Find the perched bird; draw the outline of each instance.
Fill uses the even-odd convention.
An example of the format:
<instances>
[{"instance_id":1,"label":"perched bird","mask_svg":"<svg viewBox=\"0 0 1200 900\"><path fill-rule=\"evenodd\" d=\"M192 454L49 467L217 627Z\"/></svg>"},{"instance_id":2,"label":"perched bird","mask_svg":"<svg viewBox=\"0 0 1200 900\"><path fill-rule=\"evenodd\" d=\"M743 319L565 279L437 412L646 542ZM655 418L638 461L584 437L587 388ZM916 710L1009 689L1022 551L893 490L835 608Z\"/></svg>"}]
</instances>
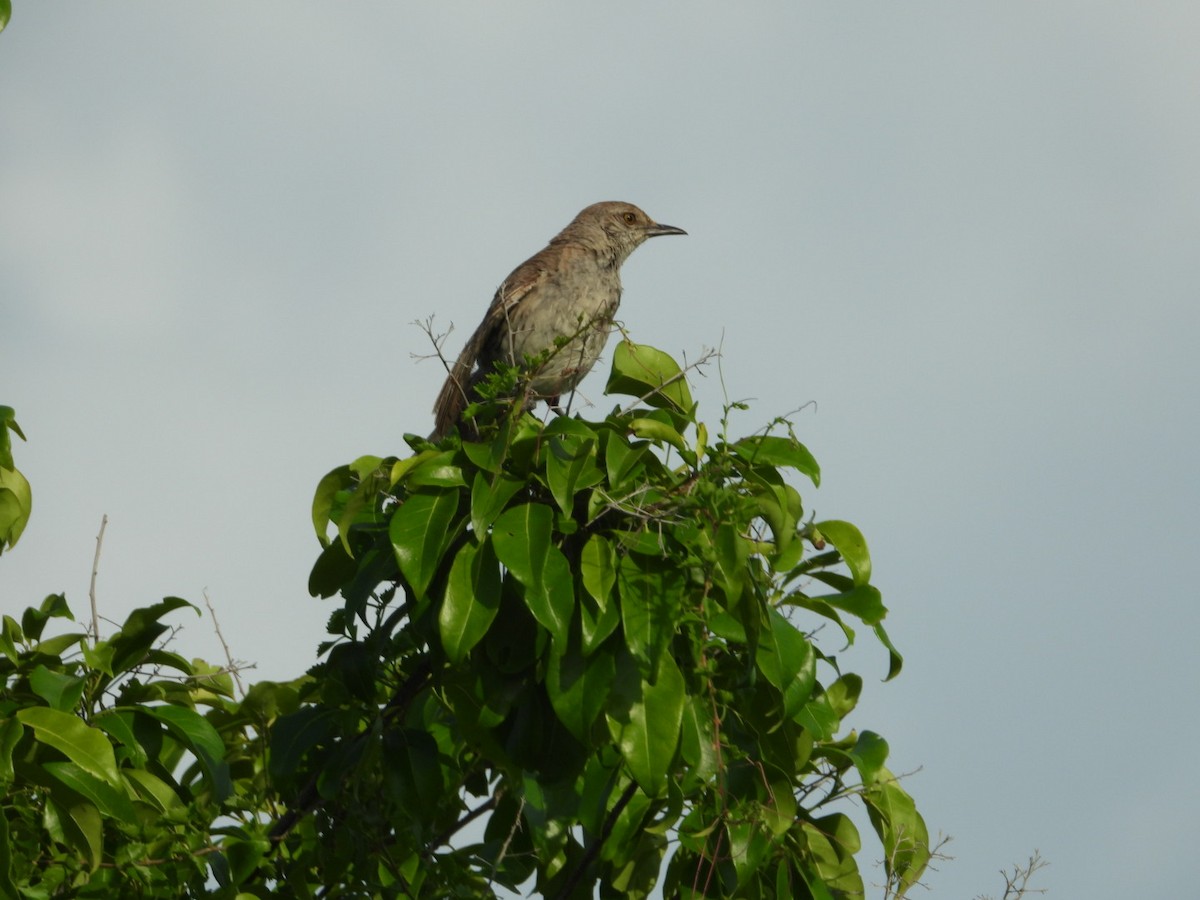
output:
<instances>
[{"instance_id":1,"label":"perched bird","mask_svg":"<svg viewBox=\"0 0 1200 900\"><path fill-rule=\"evenodd\" d=\"M620 266L634 250L649 237L687 233L680 228L656 223L637 207L625 202L599 202L584 209L545 248L516 268L500 285L485 316L458 356L434 404L435 429L430 439L439 439L458 423L467 404L475 399L474 387L500 363L518 365L547 354L529 373L530 400L544 399L553 406L561 395L570 392L594 366L606 343L621 296Z\"/></svg>"}]
</instances>

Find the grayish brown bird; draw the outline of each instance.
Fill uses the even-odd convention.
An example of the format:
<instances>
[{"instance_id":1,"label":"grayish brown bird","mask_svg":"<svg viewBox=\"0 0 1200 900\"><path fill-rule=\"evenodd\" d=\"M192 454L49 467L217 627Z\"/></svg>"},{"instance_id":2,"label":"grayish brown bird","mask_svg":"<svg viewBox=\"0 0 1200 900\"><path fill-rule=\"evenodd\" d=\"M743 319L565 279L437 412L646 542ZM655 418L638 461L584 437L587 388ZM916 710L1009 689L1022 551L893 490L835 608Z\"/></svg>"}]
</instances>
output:
<instances>
[{"instance_id":1,"label":"grayish brown bird","mask_svg":"<svg viewBox=\"0 0 1200 900\"><path fill-rule=\"evenodd\" d=\"M639 208L624 202L599 202L584 209L545 248L516 268L499 287L483 320L467 342L453 366L434 404L435 429L430 439L439 439L458 423L479 382L494 370L495 364L524 365L526 361L547 354L529 373L528 384L531 400L543 399L555 406L560 396L573 390L596 363L606 343L621 296L620 267L630 254L649 237L687 233L680 228L656 223Z\"/></svg>"}]
</instances>

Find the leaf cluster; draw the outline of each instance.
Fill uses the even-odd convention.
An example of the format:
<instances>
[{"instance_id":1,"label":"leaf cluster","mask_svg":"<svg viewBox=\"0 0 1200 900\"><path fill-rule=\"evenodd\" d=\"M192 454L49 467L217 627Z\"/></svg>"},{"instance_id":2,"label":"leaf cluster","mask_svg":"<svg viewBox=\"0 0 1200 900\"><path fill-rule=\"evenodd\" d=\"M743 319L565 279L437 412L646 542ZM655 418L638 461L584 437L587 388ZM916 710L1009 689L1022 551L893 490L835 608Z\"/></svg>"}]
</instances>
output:
<instances>
[{"instance_id":1,"label":"leaf cluster","mask_svg":"<svg viewBox=\"0 0 1200 900\"><path fill-rule=\"evenodd\" d=\"M864 684L839 659L865 627L887 652L889 678L900 671L863 535L843 520L812 521L800 492L819 485L820 468L785 420L749 437L708 436L678 365L662 352L625 341L617 346L607 392L634 399L596 422L559 415L545 426L528 414L517 371L501 373L469 411L475 426L436 444L410 436L410 456L361 458L321 479L312 508L321 549L308 581L313 595L338 599L314 668L291 683L259 682L238 698L230 671L172 653L166 616L196 609L177 597L135 611L105 640L78 629L64 597L56 594L0 626L0 899L10 897L485 897L520 889L553 898L646 897L657 884L672 898L862 897L861 836L846 813L848 800L863 803L883 848L890 897L904 894L930 858L925 826L911 799L886 768L888 745L878 734L845 729ZM13 471L5 440L0 466Z\"/></svg>"},{"instance_id":2,"label":"leaf cluster","mask_svg":"<svg viewBox=\"0 0 1200 900\"><path fill-rule=\"evenodd\" d=\"M333 854L345 865L347 882L374 879L405 896L483 895L528 884L548 897L646 896L661 878L670 897L861 897L858 832L836 802L854 794L865 802L898 893L915 882L928 858L926 829L910 798L886 768L887 744L873 732L842 733L863 684L814 638L821 620L836 626L837 642L848 646L865 625L888 650L890 678L902 664L883 627L884 610L863 536L849 522L806 521L799 483L819 484L819 466L785 422L764 434L710 440L677 363L659 351L625 341L616 350L607 392L636 398L598 422L559 416L543 427L518 400L483 402L470 440L452 437L436 445L410 436L414 454L404 459L365 457L328 474L318 487L312 516L323 549L309 580L314 595L341 598L303 709L277 723L271 737L277 773L294 772L299 807L275 834L304 869ZM478 817L486 822L469 842L460 829Z\"/></svg>"}]
</instances>

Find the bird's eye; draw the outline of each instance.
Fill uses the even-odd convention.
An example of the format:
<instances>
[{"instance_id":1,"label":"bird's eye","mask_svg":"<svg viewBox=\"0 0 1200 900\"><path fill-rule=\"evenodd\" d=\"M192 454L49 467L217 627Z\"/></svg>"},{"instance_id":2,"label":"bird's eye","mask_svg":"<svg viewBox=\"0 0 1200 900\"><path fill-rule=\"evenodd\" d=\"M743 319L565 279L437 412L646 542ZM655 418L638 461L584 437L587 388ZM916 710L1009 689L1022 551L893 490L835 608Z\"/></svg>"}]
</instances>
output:
<instances>
[{"instance_id":1,"label":"bird's eye","mask_svg":"<svg viewBox=\"0 0 1200 900\"><path fill-rule=\"evenodd\" d=\"M636 215L631 212L625 212L623 215L623 219L626 223L631 225L636 222Z\"/></svg>"}]
</instances>

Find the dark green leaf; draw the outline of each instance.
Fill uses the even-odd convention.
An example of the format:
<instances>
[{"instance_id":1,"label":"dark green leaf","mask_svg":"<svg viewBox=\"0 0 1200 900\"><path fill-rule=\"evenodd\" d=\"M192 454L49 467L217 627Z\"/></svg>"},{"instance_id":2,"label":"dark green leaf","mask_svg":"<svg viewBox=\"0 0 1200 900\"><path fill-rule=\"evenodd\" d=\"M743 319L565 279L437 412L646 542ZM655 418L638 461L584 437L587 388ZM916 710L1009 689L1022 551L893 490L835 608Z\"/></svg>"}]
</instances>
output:
<instances>
[{"instance_id":1,"label":"dark green leaf","mask_svg":"<svg viewBox=\"0 0 1200 900\"><path fill-rule=\"evenodd\" d=\"M613 590L616 582L616 557L611 545L603 536L597 534L592 536L584 546L580 559L581 578L586 595L581 602L582 648L585 655L589 654L605 640L618 624L620 616L619 604Z\"/></svg>"},{"instance_id":2,"label":"dark green leaf","mask_svg":"<svg viewBox=\"0 0 1200 900\"><path fill-rule=\"evenodd\" d=\"M770 628L762 630L756 654L757 666L769 682L784 695L784 718L792 718L808 701L816 680L815 655L809 641L779 612L772 610L770 614Z\"/></svg>"},{"instance_id":3,"label":"dark green leaf","mask_svg":"<svg viewBox=\"0 0 1200 900\"><path fill-rule=\"evenodd\" d=\"M271 730L270 743L270 774L276 778L290 776L295 772L304 754L314 746L325 741L335 732L338 721L338 713L334 710L310 706L278 719Z\"/></svg>"},{"instance_id":4,"label":"dark green leaf","mask_svg":"<svg viewBox=\"0 0 1200 900\"><path fill-rule=\"evenodd\" d=\"M493 539L496 555L526 589L525 599L530 610L539 623L548 630L557 644L564 645L574 605L574 588L569 564L559 549L551 543L554 515L550 507L540 504L524 504L506 510L493 525Z\"/></svg>"},{"instance_id":5,"label":"dark green leaf","mask_svg":"<svg viewBox=\"0 0 1200 900\"><path fill-rule=\"evenodd\" d=\"M171 734L194 754L208 777L213 795L219 800L225 799L232 791L228 766L224 761L225 747L219 734L210 722L194 710L172 705L139 707L139 712L152 717L163 723Z\"/></svg>"},{"instance_id":6,"label":"dark green leaf","mask_svg":"<svg viewBox=\"0 0 1200 900\"><path fill-rule=\"evenodd\" d=\"M873 629L878 639L887 649L889 653L889 671L884 681L890 680L898 675L902 669L903 661L903 657L892 643L882 623L875 624Z\"/></svg>"},{"instance_id":7,"label":"dark green leaf","mask_svg":"<svg viewBox=\"0 0 1200 900\"><path fill-rule=\"evenodd\" d=\"M342 542L336 541L327 544L318 557L309 576L308 585L309 594L315 597L326 598L333 596L352 578L357 570L356 562L348 553Z\"/></svg>"},{"instance_id":8,"label":"dark green leaf","mask_svg":"<svg viewBox=\"0 0 1200 900\"><path fill-rule=\"evenodd\" d=\"M104 780L98 778L74 762L49 761L41 764L41 768L55 780L93 803L104 816L125 821L132 821L135 816L134 808L125 792L124 783L118 779L118 787L114 787Z\"/></svg>"},{"instance_id":9,"label":"dark green leaf","mask_svg":"<svg viewBox=\"0 0 1200 900\"><path fill-rule=\"evenodd\" d=\"M653 678L665 649L674 635L675 624L682 602L683 574L672 560L629 552L621 558L618 567L618 584L623 628L627 646L637 661L644 677Z\"/></svg>"},{"instance_id":10,"label":"dark green leaf","mask_svg":"<svg viewBox=\"0 0 1200 900\"><path fill-rule=\"evenodd\" d=\"M574 645L561 654L553 648L550 655L546 681L547 692L556 714L572 735L582 742L588 742L592 727L603 710L615 675L615 666L612 654L603 648L586 657Z\"/></svg>"}]
</instances>

